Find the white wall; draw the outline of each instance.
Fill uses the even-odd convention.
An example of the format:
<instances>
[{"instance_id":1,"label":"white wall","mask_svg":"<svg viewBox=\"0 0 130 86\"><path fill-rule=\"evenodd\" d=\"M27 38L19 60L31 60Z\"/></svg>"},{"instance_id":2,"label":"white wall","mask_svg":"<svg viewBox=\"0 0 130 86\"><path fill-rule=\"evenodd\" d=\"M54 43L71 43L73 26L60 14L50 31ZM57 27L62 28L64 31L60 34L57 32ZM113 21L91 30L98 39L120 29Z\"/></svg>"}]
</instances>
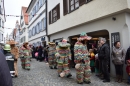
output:
<instances>
[{"instance_id":1,"label":"white wall","mask_svg":"<svg viewBox=\"0 0 130 86\"><path fill-rule=\"evenodd\" d=\"M53 7L57 5L56 4L60 3L60 19L55 22L55 23L48 25L48 34L50 35L59 31L60 31L71 28L72 27L82 24L82 23L89 22L96 19L112 14L120 11L129 7L127 5L127 0L110 0L112 1L108 0L94 0L87 4L85 4L80 7L76 10L64 16L63 15L63 3L62 1L64 0L48 0L49 5L48 6L48 12L53 8L55 8ZM55 28L57 29L54 29Z\"/></svg>"}]
</instances>

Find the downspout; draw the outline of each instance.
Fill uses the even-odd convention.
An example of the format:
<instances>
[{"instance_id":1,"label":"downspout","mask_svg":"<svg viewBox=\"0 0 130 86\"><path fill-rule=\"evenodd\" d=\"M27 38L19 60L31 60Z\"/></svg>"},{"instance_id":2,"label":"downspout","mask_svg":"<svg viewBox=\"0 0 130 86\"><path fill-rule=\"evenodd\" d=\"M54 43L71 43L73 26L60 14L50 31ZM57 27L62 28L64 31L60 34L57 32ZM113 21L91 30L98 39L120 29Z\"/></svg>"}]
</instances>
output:
<instances>
[{"instance_id":1,"label":"downspout","mask_svg":"<svg viewBox=\"0 0 130 86\"><path fill-rule=\"evenodd\" d=\"M48 39L49 42L50 40L50 38L48 34L48 0L46 0L46 35Z\"/></svg>"}]
</instances>

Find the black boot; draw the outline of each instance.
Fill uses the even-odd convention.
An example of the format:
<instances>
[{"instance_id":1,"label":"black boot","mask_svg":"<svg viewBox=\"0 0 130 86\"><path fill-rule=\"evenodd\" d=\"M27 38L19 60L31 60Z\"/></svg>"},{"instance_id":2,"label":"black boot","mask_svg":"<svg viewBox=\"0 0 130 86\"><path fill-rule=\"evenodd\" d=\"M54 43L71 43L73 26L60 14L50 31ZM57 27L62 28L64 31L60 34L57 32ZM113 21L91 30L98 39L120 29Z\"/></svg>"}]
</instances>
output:
<instances>
[{"instance_id":1,"label":"black boot","mask_svg":"<svg viewBox=\"0 0 130 86\"><path fill-rule=\"evenodd\" d=\"M50 69L53 69L53 67L50 67Z\"/></svg>"},{"instance_id":2,"label":"black boot","mask_svg":"<svg viewBox=\"0 0 130 86\"><path fill-rule=\"evenodd\" d=\"M69 74L68 73L67 78L70 78L72 75L73 74Z\"/></svg>"},{"instance_id":3,"label":"black boot","mask_svg":"<svg viewBox=\"0 0 130 86\"><path fill-rule=\"evenodd\" d=\"M83 82L77 82L77 84L83 84Z\"/></svg>"},{"instance_id":4,"label":"black boot","mask_svg":"<svg viewBox=\"0 0 130 86\"><path fill-rule=\"evenodd\" d=\"M55 69L57 69L56 65L54 68Z\"/></svg>"}]
</instances>

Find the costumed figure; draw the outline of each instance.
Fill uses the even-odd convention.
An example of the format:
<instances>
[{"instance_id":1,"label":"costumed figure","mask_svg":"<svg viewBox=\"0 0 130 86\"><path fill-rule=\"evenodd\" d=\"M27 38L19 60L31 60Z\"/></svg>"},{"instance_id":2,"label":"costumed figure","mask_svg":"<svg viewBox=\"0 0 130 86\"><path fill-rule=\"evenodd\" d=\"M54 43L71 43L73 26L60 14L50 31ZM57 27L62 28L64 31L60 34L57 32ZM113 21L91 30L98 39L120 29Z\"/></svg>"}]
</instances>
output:
<instances>
[{"instance_id":1,"label":"costumed figure","mask_svg":"<svg viewBox=\"0 0 130 86\"><path fill-rule=\"evenodd\" d=\"M71 60L70 46L70 44L66 42L68 41L65 39L63 39L62 42L59 42L56 48L57 52L56 54L55 54L58 66L58 76L61 77L65 77L66 76L68 78L72 76L70 72L70 70L68 66L69 62L67 61Z\"/></svg>"},{"instance_id":2,"label":"costumed figure","mask_svg":"<svg viewBox=\"0 0 130 86\"><path fill-rule=\"evenodd\" d=\"M47 50L49 50L48 54L49 64L50 69L54 69L52 68L57 69L56 57L55 56L56 51L56 47L55 43L51 42L47 43L49 44L49 49Z\"/></svg>"},{"instance_id":3,"label":"costumed figure","mask_svg":"<svg viewBox=\"0 0 130 86\"><path fill-rule=\"evenodd\" d=\"M76 66L75 64L76 72L76 76L78 85L79 84L84 84L82 83L90 84L91 83L90 79L91 73L90 62L90 58L88 56L88 52L86 44L87 40L90 40L92 38L88 36L87 35L84 31L83 33L81 33L79 38L76 40L79 40L75 43L74 50L75 56L75 60Z\"/></svg>"},{"instance_id":4,"label":"costumed figure","mask_svg":"<svg viewBox=\"0 0 130 86\"><path fill-rule=\"evenodd\" d=\"M10 44L11 48L11 54L15 55L14 56L14 65L15 73L15 77L18 77L18 72L17 63L19 56L19 50L17 46L14 45L18 44L13 40L11 40L6 44Z\"/></svg>"},{"instance_id":5,"label":"costumed figure","mask_svg":"<svg viewBox=\"0 0 130 86\"><path fill-rule=\"evenodd\" d=\"M8 64L10 71L11 76L14 77L14 72L15 74L14 67L14 55L12 55L10 51L11 49L10 45L9 44L5 44L4 48L4 52L5 58Z\"/></svg>"},{"instance_id":6,"label":"costumed figure","mask_svg":"<svg viewBox=\"0 0 130 86\"><path fill-rule=\"evenodd\" d=\"M31 55L31 51L28 45L28 42L25 42L22 47L20 53L21 51L22 56L21 57L21 64L23 69L30 70L30 63Z\"/></svg>"}]
</instances>

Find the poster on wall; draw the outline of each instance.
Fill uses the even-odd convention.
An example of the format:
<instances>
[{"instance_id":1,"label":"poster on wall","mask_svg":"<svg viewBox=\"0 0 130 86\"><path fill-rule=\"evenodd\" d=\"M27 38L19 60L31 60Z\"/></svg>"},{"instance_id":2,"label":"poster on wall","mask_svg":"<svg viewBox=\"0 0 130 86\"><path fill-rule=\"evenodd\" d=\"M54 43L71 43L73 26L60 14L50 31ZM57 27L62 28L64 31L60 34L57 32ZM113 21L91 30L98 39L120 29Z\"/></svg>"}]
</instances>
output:
<instances>
[{"instance_id":1,"label":"poster on wall","mask_svg":"<svg viewBox=\"0 0 130 86\"><path fill-rule=\"evenodd\" d=\"M119 32L114 32L116 33L111 33L111 38L112 48L114 46L114 42L119 41L120 41L120 36Z\"/></svg>"}]
</instances>

